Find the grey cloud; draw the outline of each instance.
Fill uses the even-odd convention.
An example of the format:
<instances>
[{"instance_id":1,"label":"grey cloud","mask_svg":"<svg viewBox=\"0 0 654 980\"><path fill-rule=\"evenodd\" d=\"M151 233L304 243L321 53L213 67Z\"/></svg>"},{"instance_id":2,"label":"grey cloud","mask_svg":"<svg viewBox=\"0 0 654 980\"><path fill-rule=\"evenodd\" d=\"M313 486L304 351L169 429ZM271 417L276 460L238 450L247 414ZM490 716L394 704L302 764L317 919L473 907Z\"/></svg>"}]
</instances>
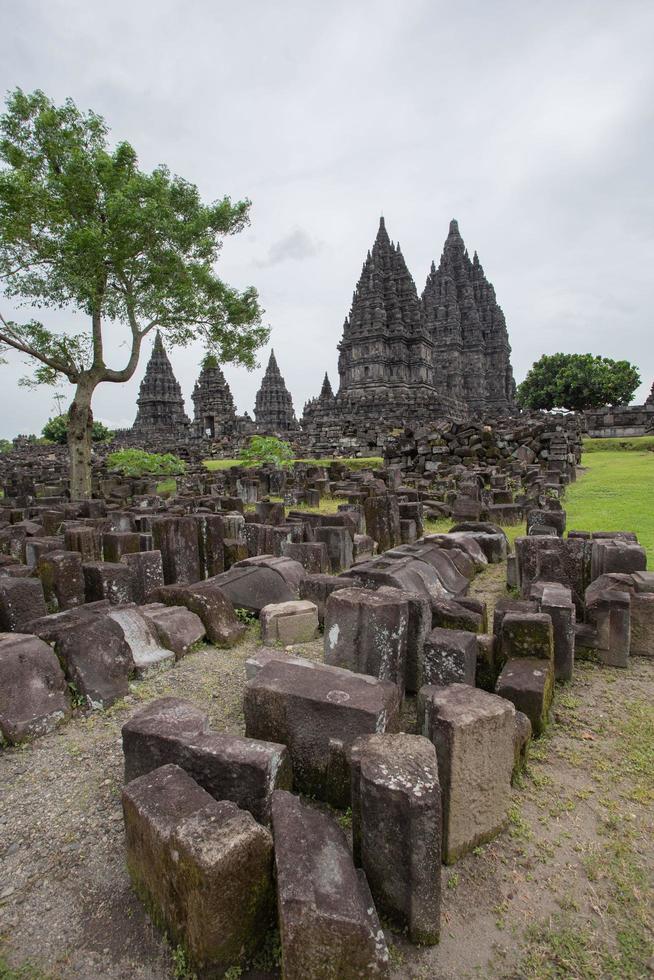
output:
<instances>
[{"instance_id":1,"label":"grey cloud","mask_svg":"<svg viewBox=\"0 0 654 980\"><path fill-rule=\"evenodd\" d=\"M273 266L288 260L301 261L318 255L324 249L324 243L315 240L304 230L298 227L271 245L266 258L257 262L258 267Z\"/></svg>"}]
</instances>

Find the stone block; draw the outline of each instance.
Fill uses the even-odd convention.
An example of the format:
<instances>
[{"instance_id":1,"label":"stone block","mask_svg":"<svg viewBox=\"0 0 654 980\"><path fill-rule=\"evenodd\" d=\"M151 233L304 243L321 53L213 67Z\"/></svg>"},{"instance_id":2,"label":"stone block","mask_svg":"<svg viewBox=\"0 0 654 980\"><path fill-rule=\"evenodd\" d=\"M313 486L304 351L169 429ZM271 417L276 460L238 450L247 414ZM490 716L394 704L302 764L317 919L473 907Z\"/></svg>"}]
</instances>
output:
<instances>
[{"instance_id":1,"label":"stone block","mask_svg":"<svg viewBox=\"0 0 654 980\"><path fill-rule=\"evenodd\" d=\"M389 977L389 957L385 941L363 872L355 869L344 833L333 818L305 804L290 793L279 791L273 795L273 827L277 888L277 902L282 954L282 974L286 980L354 980L359 977Z\"/></svg>"},{"instance_id":2,"label":"stone block","mask_svg":"<svg viewBox=\"0 0 654 980\"><path fill-rule=\"evenodd\" d=\"M293 600L288 602L267 605L260 611L260 620L262 640L265 646L277 643L284 645L309 642L316 638L319 627L317 606L308 600Z\"/></svg>"},{"instance_id":3,"label":"stone block","mask_svg":"<svg viewBox=\"0 0 654 980\"><path fill-rule=\"evenodd\" d=\"M326 574L311 574L301 581L299 590L300 598L311 601L317 606L319 622L323 626L328 597L331 593L340 589L353 587L354 583L349 579L341 578Z\"/></svg>"},{"instance_id":4,"label":"stone block","mask_svg":"<svg viewBox=\"0 0 654 980\"><path fill-rule=\"evenodd\" d=\"M400 544L401 540L400 514L398 497L394 494L382 494L375 496L369 496L364 499L363 504L367 533L377 542L379 553L383 552Z\"/></svg>"},{"instance_id":5,"label":"stone block","mask_svg":"<svg viewBox=\"0 0 654 980\"><path fill-rule=\"evenodd\" d=\"M120 561L127 566L131 572L134 601L139 605L147 602L152 592L156 589L164 585L163 566L161 552L157 550L150 550L137 553L124 554Z\"/></svg>"},{"instance_id":6,"label":"stone block","mask_svg":"<svg viewBox=\"0 0 654 980\"><path fill-rule=\"evenodd\" d=\"M189 776L175 765L166 765L131 782L124 788L122 797L125 826L128 870L137 892L146 902L154 919L164 925L172 940L184 948L192 968L203 976L219 976L256 950L270 922L273 905L272 866L272 840L269 832L233 803L214 800Z\"/></svg>"},{"instance_id":7,"label":"stone block","mask_svg":"<svg viewBox=\"0 0 654 980\"><path fill-rule=\"evenodd\" d=\"M432 626L450 630L465 631L473 633L483 633L485 628L485 610L481 611L477 608L470 608L453 599L439 599L432 602Z\"/></svg>"},{"instance_id":8,"label":"stone block","mask_svg":"<svg viewBox=\"0 0 654 980\"><path fill-rule=\"evenodd\" d=\"M64 668L67 677L90 708L107 708L117 700L127 695L129 691L128 681L135 669L133 658L121 628L106 616L87 614L78 619L71 619L65 627L60 630L55 643L55 650Z\"/></svg>"},{"instance_id":9,"label":"stone block","mask_svg":"<svg viewBox=\"0 0 654 980\"><path fill-rule=\"evenodd\" d=\"M424 645L421 684L446 686L454 683L475 686L478 645L476 635L467 631L437 627L427 635Z\"/></svg>"},{"instance_id":10,"label":"stone block","mask_svg":"<svg viewBox=\"0 0 654 980\"><path fill-rule=\"evenodd\" d=\"M542 734L548 724L550 707L552 702L554 673L552 664L542 659L525 657L523 658L513 658L507 661L498 679L496 693L513 704L517 710L528 716L534 736Z\"/></svg>"},{"instance_id":11,"label":"stone block","mask_svg":"<svg viewBox=\"0 0 654 980\"><path fill-rule=\"evenodd\" d=\"M192 647L199 643L205 638L206 632L201 620L196 614L182 606L167 606L161 603L151 603L140 607L140 611L153 628L162 646L173 652L177 660L186 655Z\"/></svg>"},{"instance_id":12,"label":"stone block","mask_svg":"<svg viewBox=\"0 0 654 980\"><path fill-rule=\"evenodd\" d=\"M443 858L446 863L452 863L476 846L493 838L505 826L510 802L510 786L514 755L515 709L509 701L467 685L453 684L447 687L424 686L420 691L418 709L419 730L435 744L438 760L438 769L443 800Z\"/></svg>"},{"instance_id":13,"label":"stone block","mask_svg":"<svg viewBox=\"0 0 654 980\"><path fill-rule=\"evenodd\" d=\"M537 658L553 663L554 654L552 621L549 615L538 613L506 612L501 622L500 635L501 656L503 661L513 658Z\"/></svg>"},{"instance_id":14,"label":"stone block","mask_svg":"<svg viewBox=\"0 0 654 980\"><path fill-rule=\"evenodd\" d=\"M64 547L66 551L76 551L80 553L84 562L100 561L101 557L100 535L98 530L94 527L81 525L78 526L66 528L64 532Z\"/></svg>"},{"instance_id":15,"label":"stone block","mask_svg":"<svg viewBox=\"0 0 654 980\"><path fill-rule=\"evenodd\" d=\"M154 590L150 598L154 602L174 606L178 605L183 606L198 616L202 622L209 643L224 648L230 648L238 642L245 632L245 626L237 619L233 605L217 583L219 576L206 581L188 585L171 585Z\"/></svg>"},{"instance_id":16,"label":"stone block","mask_svg":"<svg viewBox=\"0 0 654 980\"><path fill-rule=\"evenodd\" d=\"M285 745L210 731L207 715L189 702L172 697L157 699L135 713L123 727L122 732L126 783L168 763L178 765L193 777L214 799L231 801L251 813L260 822L269 823L271 794L276 789L291 789L292 773L290 757Z\"/></svg>"},{"instance_id":17,"label":"stone block","mask_svg":"<svg viewBox=\"0 0 654 980\"><path fill-rule=\"evenodd\" d=\"M310 575L327 573L329 569L329 555L325 541L313 542L299 542L285 541L282 545L281 552L283 556L299 562Z\"/></svg>"},{"instance_id":18,"label":"stone block","mask_svg":"<svg viewBox=\"0 0 654 980\"><path fill-rule=\"evenodd\" d=\"M155 630L137 607L125 607L112 610L107 614L108 618L117 623L123 633L124 638L130 650L135 667L135 674L137 678L142 679L150 673L173 666L175 662L175 655L173 651L161 645Z\"/></svg>"},{"instance_id":19,"label":"stone block","mask_svg":"<svg viewBox=\"0 0 654 980\"><path fill-rule=\"evenodd\" d=\"M607 588L597 589L594 582L586 591L586 621L596 632L596 650L602 662L608 666L627 667L631 642L631 621L630 596L628 592Z\"/></svg>"},{"instance_id":20,"label":"stone block","mask_svg":"<svg viewBox=\"0 0 654 980\"><path fill-rule=\"evenodd\" d=\"M288 747L293 764L294 784L298 790L340 807L348 807L350 799L349 747L359 735L399 730L400 692L395 684L327 665L271 660L246 685L244 699L246 734L250 737L283 744Z\"/></svg>"},{"instance_id":21,"label":"stone block","mask_svg":"<svg viewBox=\"0 0 654 980\"><path fill-rule=\"evenodd\" d=\"M318 526L315 530L316 541L324 543L327 549L329 565L329 569L332 574L338 574L349 569L353 562L353 538L348 527Z\"/></svg>"},{"instance_id":22,"label":"stone block","mask_svg":"<svg viewBox=\"0 0 654 980\"><path fill-rule=\"evenodd\" d=\"M134 585L133 578L130 568L121 562L117 563L101 562L83 562L86 602L93 602L107 599L111 605L127 604L134 601Z\"/></svg>"},{"instance_id":23,"label":"stone block","mask_svg":"<svg viewBox=\"0 0 654 980\"><path fill-rule=\"evenodd\" d=\"M198 582L202 578L197 525L195 519L191 516L184 517L167 517L154 519L152 528L154 548L161 551L163 566L165 584L177 584L184 585Z\"/></svg>"},{"instance_id":24,"label":"stone block","mask_svg":"<svg viewBox=\"0 0 654 980\"><path fill-rule=\"evenodd\" d=\"M438 941L440 930L440 887L442 804L435 747L427 738L409 734L366 735L354 743L351 754L352 776L352 825L354 860L364 870L377 909L400 927L406 928L413 943L433 944Z\"/></svg>"},{"instance_id":25,"label":"stone block","mask_svg":"<svg viewBox=\"0 0 654 980\"><path fill-rule=\"evenodd\" d=\"M124 555L136 553L140 552L140 534L132 531L114 531L110 532L105 532L102 537L102 547L104 560L108 562L119 562Z\"/></svg>"},{"instance_id":26,"label":"stone block","mask_svg":"<svg viewBox=\"0 0 654 980\"><path fill-rule=\"evenodd\" d=\"M324 658L326 663L395 683L404 693L408 629L408 603L399 590L370 591L363 589L345 589L331 593L327 601L324 635Z\"/></svg>"},{"instance_id":27,"label":"stone block","mask_svg":"<svg viewBox=\"0 0 654 980\"><path fill-rule=\"evenodd\" d=\"M390 595L407 602L408 616L405 675L405 690L410 693L417 693L421 684L423 653L425 639L431 629L432 610L430 601L424 594L393 589L387 586L383 586L376 591L378 595Z\"/></svg>"},{"instance_id":28,"label":"stone block","mask_svg":"<svg viewBox=\"0 0 654 980\"><path fill-rule=\"evenodd\" d=\"M38 563L38 574L43 586L46 602L55 602L58 609L65 610L82 605L85 600L85 583L81 556L78 552L54 551L41 556Z\"/></svg>"},{"instance_id":29,"label":"stone block","mask_svg":"<svg viewBox=\"0 0 654 980\"><path fill-rule=\"evenodd\" d=\"M70 716L71 710L69 690L62 670L55 654L49 645L34 635L12 633L0 635L0 734L5 742L16 744L32 738L44 735L53 730Z\"/></svg>"},{"instance_id":30,"label":"stone block","mask_svg":"<svg viewBox=\"0 0 654 980\"><path fill-rule=\"evenodd\" d=\"M567 681L572 680L574 663L576 612L572 597L571 591L562 586L552 585L545 585L540 605L541 612L549 616L552 622L553 636L554 662L555 679Z\"/></svg>"},{"instance_id":31,"label":"stone block","mask_svg":"<svg viewBox=\"0 0 654 980\"><path fill-rule=\"evenodd\" d=\"M648 657L654 657L654 592L636 592L631 595L630 606L630 654Z\"/></svg>"},{"instance_id":32,"label":"stone block","mask_svg":"<svg viewBox=\"0 0 654 980\"><path fill-rule=\"evenodd\" d=\"M0 630L8 632L20 632L30 621L45 616L47 612L43 588L40 580L32 578L3 576L0 579Z\"/></svg>"}]
</instances>

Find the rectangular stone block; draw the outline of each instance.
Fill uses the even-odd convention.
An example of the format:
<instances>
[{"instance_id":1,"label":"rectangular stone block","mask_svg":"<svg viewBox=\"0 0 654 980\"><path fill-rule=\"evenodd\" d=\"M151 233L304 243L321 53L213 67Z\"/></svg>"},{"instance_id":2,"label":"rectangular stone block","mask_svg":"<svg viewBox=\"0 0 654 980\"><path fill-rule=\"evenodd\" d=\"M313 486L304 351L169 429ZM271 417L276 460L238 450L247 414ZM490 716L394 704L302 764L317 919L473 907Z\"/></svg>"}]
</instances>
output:
<instances>
[{"instance_id":1,"label":"rectangular stone block","mask_svg":"<svg viewBox=\"0 0 654 980\"><path fill-rule=\"evenodd\" d=\"M356 872L344 833L333 818L303 803L290 793L279 791L273 797L273 828L277 885L277 902L282 952L282 974L286 980L330 980L360 977L389 977L389 958L385 941L363 872Z\"/></svg>"},{"instance_id":2,"label":"rectangular stone block","mask_svg":"<svg viewBox=\"0 0 654 980\"><path fill-rule=\"evenodd\" d=\"M520 658L529 657L543 659L553 664L554 653L552 620L549 615L538 613L507 612L503 617L500 632L501 656L503 661L516 657Z\"/></svg>"},{"instance_id":3,"label":"rectangular stone block","mask_svg":"<svg viewBox=\"0 0 654 980\"><path fill-rule=\"evenodd\" d=\"M65 610L82 605L85 601L85 583L81 556L78 552L54 551L44 555L39 559L38 572L44 590L44 594L47 602L55 602L58 610Z\"/></svg>"},{"instance_id":4,"label":"rectangular stone block","mask_svg":"<svg viewBox=\"0 0 654 980\"><path fill-rule=\"evenodd\" d=\"M121 561L131 571L134 601L138 604L146 603L154 590L164 585L163 566L161 552L157 550L149 550L136 553L129 553L122 556Z\"/></svg>"},{"instance_id":5,"label":"rectangular stone block","mask_svg":"<svg viewBox=\"0 0 654 980\"><path fill-rule=\"evenodd\" d=\"M150 603L140 607L140 612L153 627L161 644L169 650L174 652L176 659L183 657L197 644L203 640L206 634L201 620L196 614L182 606L168 606L157 603Z\"/></svg>"},{"instance_id":6,"label":"rectangular stone block","mask_svg":"<svg viewBox=\"0 0 654 980\"><path fill-rule=\"evenodd\" d=\"M277 643L284 645L309 642L317 637L319 626L317 608L313 603L306 600L292 600L292 601L264 606L260 613L260 622L263 645L269 645Z\"/></svg>"},{"instance_id":7,"label":"rectangular stone block","mask_svg":"<svg viewBox=\"0 0 654 980\"><path fill-rule=\"evenodd\" d=\"M184 948L193 969L203 976L221 976L229 967L236 966L259 946L271 919L273 904L271 834L232 802L213 800L193 779L176 766L166 765L131 782L123 790L123 809L125 825L128 870L138 893L146 902L155 921L161 921L173 941Z\"/></svg>"},{"instance_id":8,"label":"rectangular stone block","mask_svg":"<svg viewBox=\"0 0 654 980\"><path fill-rule=\"evenodd\" d=\"M402 928L406 928L413 943L433 944L438 941L440 930L440 890L442 805L435 746L423 736L397 734L365 736L354 743L352 750L352 825L354 861L364 869L377 909Z\"/></svg>"},{"instance_id":9,"label":"rectangular stone block","mask_svg":"<svg viewBox=\"0 0 654 980\"><path fill-rule=\"evenodd\" d=\"M32 620L45 616L47 611L42 584L39 579L20 577L1 576L0 581L0 630L8 632L19 632Z\"/></svg>"},{"instance_id":10,"label":"rectangular stone block","mask_svg":"<svg viewBox=\"0 0 654 980\"><path fill-rule=\"evenodd\" d=\"M511 702L517 710L525 714L529 718L534 736L540 735L546 729L549 719L549 712L553 695L553 683L554 677L553 666L542 659L526 658L513 658L507 661L497 681L496 692L499 696Z\"/></svg>"},{"instance_id":11,"label":"rectangular stone block","mask_svg":"<svg viewBox=\"0 0 654 980\"><path fill-rule=\"evenodd\" d=\"M348 807L350 800L350 773L348 756L351 743L360 735L399 730L400 692L395 684L326 665L302 665L274 660L265 665L246 685L244 699L246 736L287 745L292 759L295 786L298 790L340 807Z\"/></svg>"},{"instance_id":12,"label":"rectangular stone block","mask_svg":"<svg viewBox=\"0 0 654 980\"><path fill-rule=\"evenodd\" d=\"M455 683L475 685L477 661L477 636L473 633L462 630L440 628L436 627L428 634L424 642L421 678L421 684L446 686Z\"/></svg>"},{"instance_id":13,"label":"rectangular stone block","mask_svg":"<svg viewBox=\"0 0 654 980\"><path fill-rule=\"evenodd\" d=\"M197 526L194 517L168 517L154 519L152 531L154 547L161 552L163 565L165 583L185 585L198 582L202 578Z\"/></svg>"},{"instance_id":14,"label":"rectangular stone block","mask_svg":"<svg viewBox=\"0 0 654 980\"><path fill-rule=\"evenodd\" d=\"M55 654L49 645L34 635L12 633L0 635L0 735L5 742L15 745L32 738L42 736L53 730L70 716L71 706L69 690L62 670Z\"/></svg>"},{"instance_id":15,"label":"rectangular stone block","mask_svg":"<svg viewBox=\"0 0 654 980\"><path fill-rule=\"evenodd\" d=\"M113 605L126 604L134 601L134 585L131 571L128 566L121 562L117 563L101 562L83 562L83 568L86 602L93 602L106 599Z\"/></svg>"},{"instance_id":16,"label":"rectangular stone block","mask_svg":"<svg viewBox=\"0 0 654 980\"><path fill-rule=\"evenodd\" d=\"M331 593L327 601L324 636L324 657L325 663L393 682L404 692L408 629L408 604L400 590L344 589Z\"/></svg>"},{"instance_id":17,"label":"rectangular stone block","mask_svg":"<svg viewBox=\"0 0 654 980\"><path fill-rule=\"evenodd\" d=\"M555 679L567 681L571 680L573 675L574 661L576 613L570 590L560 586L548 585L544 588L542 599L540 604L541 612L549 616L552 622L553 638Z\"/></svg>"},{"instance_id":18,"label":"rectangular stone block","mask_svg":"<svg viewBox=\"0 0 654 980\"><path fill-rule=\"evenodd\" d=\"M207 715L188 702L178 698L169 697L156 700L135 713L122 729L126 783L165 764L174 763L191 775L214 799L231 801L251 813L260 822L269 823L271 795L275 789L291 789L292 773L290 756L284 745L211 731Z\"/></svg>"},{"instance_id":19,"label":"rectangular stone block","mask_svg":"<svg viewBox=\"0 0 654 980\"><path fill-rule=\"evenodd\" d=\"M476 846L493 838L505 826L510 802L510 785L514 756L515 709L509 701L467 685L453 684L447 687L425 686L420 691L418 709L418 729L435 744L438 760L438 769L443 800L443 858L446 863L452 863Z\"/></svg>"}]
</instances>

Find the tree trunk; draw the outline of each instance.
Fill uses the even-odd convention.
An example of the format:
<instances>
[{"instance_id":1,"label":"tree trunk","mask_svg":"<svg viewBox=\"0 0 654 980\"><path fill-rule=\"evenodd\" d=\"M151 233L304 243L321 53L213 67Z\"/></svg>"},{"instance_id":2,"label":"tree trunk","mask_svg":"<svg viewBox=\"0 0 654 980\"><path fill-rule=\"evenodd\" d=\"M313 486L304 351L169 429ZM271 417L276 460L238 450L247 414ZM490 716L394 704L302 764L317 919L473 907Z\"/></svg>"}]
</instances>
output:
<instances>
[{"instance_id":1,"label":"tree trunk","mask_svg":"<svg viewBox=\"0 0 654 980\"><path fill-rule=\"evenodd\" d=\"M87 380L78 382L74 399L68 411L68 445L70 457L70 496L72 500L86 499L91 497L91 458L93 417L91 407L91 399L96 384Z\"/></svg>"}]
</instances>

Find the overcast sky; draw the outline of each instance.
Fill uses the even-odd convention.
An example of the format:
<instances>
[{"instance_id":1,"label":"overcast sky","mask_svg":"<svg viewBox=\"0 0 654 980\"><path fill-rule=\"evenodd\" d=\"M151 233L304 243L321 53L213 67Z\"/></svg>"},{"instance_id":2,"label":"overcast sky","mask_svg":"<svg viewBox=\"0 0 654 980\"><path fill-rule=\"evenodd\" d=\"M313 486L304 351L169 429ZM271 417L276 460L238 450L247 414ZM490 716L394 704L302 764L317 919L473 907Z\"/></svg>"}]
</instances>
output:
<instances>
[{"instance_id":1,"label":"overcast sky","mask_svg":"<svg viewBox=\"0 0 654 980\"><path fill-rule=\"evenodd\" d=\"M257 286L277 359L300 415L305 400L318 393L325 369L337 388L337 346L362 264L383 212L390 236L399 241L420 292L432 259L439 257L450 219L455 216L470 252L476 249L506 315L518 382L541 353L588 351L636 362L644 382L634 400L642 402L654 379L654 3L650 0L477 0L455 3L438 0L115 0L5 0L0 9L0 90L41 88L58 103L68 96L105 116L113 139L131 141L145 170L161 162L197 185L205 199L250 197L251 228L226 242L217 268L232 286ZM2 389L0 436L39 431L54 408L52 388L31 392L16 385L25 368L17 357L0 369ZM95 416L119 427L133 423L135 401L151 344L129 385L101 385L94 399ZM261 371L225 367L239 411L250 411L269 353L260 352ZM191 394L202 352L199 347L170 352L191 415ZM127 355L118 338L109 345L112 366L121 367ZM12 312L0 296L0 311Z\"/></svg>"}]
</instances>

